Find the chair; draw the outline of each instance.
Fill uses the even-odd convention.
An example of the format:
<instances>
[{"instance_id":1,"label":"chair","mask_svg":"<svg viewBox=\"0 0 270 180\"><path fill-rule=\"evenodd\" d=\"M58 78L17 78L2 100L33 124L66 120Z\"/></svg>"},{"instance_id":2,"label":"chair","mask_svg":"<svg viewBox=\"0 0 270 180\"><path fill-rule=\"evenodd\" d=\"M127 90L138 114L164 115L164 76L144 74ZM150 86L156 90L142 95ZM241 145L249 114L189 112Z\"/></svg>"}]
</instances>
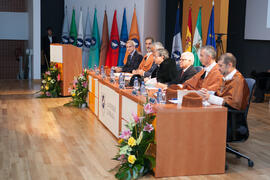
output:
<instances>
[{"instance_id":1,"label":"chair","mask_svg":"<svg viewBox=\"0 0 270 180\"><path fill-rule=\"evenodd\" d=\"M203 68L202 66L195 66L197 67L193 67L196 69L197 73L201 71Z\"/></svg>"},{"instance_id":2,"label":"chair","mask_svg":"<svg viewBox=\"0 0 270 180\"><path fill-rule=\"evenodd\" d=\"M249 94L248 104L245 110L237 110L228 108L228 127L227 138L226 151L230 153L234 154L239 158L244 158L248 160L248 164L249 168L254 166L254 162L247 156L239 152L228 145L228 142L243 142L247 140L249 136L249 132L248 128L247 119L248 112L255 84L255 80L251 78L245 78L246 81L249 89L250 95ZM230 129L229 131L229 124L231 128ZM230 123L230 119L231 117L231 121Z\"/></svg>"}]
</instances>

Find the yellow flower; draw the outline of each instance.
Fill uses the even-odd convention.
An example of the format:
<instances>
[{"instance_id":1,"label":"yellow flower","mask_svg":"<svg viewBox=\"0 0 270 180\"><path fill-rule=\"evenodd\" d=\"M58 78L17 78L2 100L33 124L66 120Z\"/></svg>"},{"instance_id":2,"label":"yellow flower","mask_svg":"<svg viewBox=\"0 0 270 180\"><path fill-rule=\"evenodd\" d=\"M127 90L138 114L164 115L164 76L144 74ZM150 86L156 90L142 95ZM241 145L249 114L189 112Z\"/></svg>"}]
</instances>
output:
<instances>
[{"instance_id":1,"label":"yellow flower","mask_svg":"<svg viewBox=\"0 0 270 180\"><path fill-rule=\"evenodd\" d=\"M118 142L120 145L123 141L123 139L119 139Z\"/></svg>"},{"instance_id":2,"label":"yellow flower","mask_svg":"<svg viewBox=\"0 0 270 180\"><path fill-rule=\"evenodd\" d=\"M45 88L47 90L49 90L49 88L47 84Z\"/></svg>"},{"instance_id":3,"label":"yellow flower","mask_svg":"<svg viewBox=\"0 0 270 180\"><path fill-rule=\"evenodd\" d=\"M51 79L51 77L48 77L48 81L52 80Z\"/></svg>"},{"instance_id":4,"label":"yellow flower","mask_svg":"<svg viewBox=\"0 0 270 180\"><path fill-rule=\"evenodd\" d=\"M41 89L44 89L44 86L41 86Z\"/></svg>"},{"instance_id":5,"label":"yellow flower","mask_svg":"<svg viewBox=\"0 0 270 180\"><path fill-rule=\"evenodd\" d=\"M73 93L72 96L75 96L75 93Z\"/></svg>"},{"instance_id":6,"label":"yellow flower","mask_svg":"<svg viewBox=\"0 0 270 180\"><path fill-rule=\"evenodd\" d=\"M135 164L133 163L137 160L136 159L135 155L129 155L128 158L128 162L132 164Z\"/></svg>"},{"instance_id":7,"label":"yellow flower","mask_svg":"<svg viewBox=\"0 0 270 180\"><path fill-rule=\"evenodd\" d=\"M131 136L128 140L128 145L132 147L136 145L136 140L132 137Z\"/></svg>"}]
</instances>

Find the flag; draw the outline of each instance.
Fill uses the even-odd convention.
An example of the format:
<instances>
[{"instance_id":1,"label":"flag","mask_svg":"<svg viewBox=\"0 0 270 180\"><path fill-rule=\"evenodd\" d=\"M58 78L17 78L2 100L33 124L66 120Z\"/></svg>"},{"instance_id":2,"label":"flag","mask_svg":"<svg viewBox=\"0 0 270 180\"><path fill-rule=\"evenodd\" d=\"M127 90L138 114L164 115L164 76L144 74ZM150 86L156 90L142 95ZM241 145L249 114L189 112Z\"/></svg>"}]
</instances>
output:
<instances>
[{"instance_id":1,"label":"flag","mask_svg":"<svg viewBox=\"0 0 270 180\"><path fill-rule=\"evenodd\" d=\"M180 57L182 52L182 44L181 40L180 23L179 24L180 16L180 8L178 4L178 6L176 16L176 22L174 36L173 38L172 51L171 55L173 59L178 60L179 60Z\"/></svg>"},{"instance_id":2,"label":"flag","mask_svg":"<svg viewBox=\"0 0 270 180\"><path fill-rule=\"evenodd\" d=\"M62 36L62 43L64 44L68 44L69 42L69 29L68 18L67 9L67 5L65 8L65 14L63 23Z\"/></svg>"},{"instance_id":3,"label":"flag","mask_svg":"<svg viewBox=\"0 0 270 180\"><path fill-rule=\"evenodd\" d=\"M117 16L117 12L115 9L114 14L113 21L111 30L111 34L110 38L109 47L107 54L106 61L105 65L109 67L116 66L117 66L118 57L119 53L119 37L117 21L116 14Z\"/></svg>"},{"instance_id":4,"label":"flag","mask_svg":"<svg viewBox=\"0 0 270 180\"><path fill-rule=\"evenodd\" d=\"M90 18L89 9L88 7L86 20L85 27L85 32L84 43L83 52L82 54L83 58L82 67L84 68L88 67L89 51L90 51L91 43L91 35Z\"/></svg>"},{"instance_id":5,"label":"flag","mask_svg":"<svg viewBox=\"0 0 270 180\"><path fill-rule=\"evenodd\" d=\"M134 10L132 20L131 27L129 35L129 40L133 40L134 41L136 46L136 50L139 52L141 51L140 44L140 38L138 29L137 18L136 14L136 10L134 7ZM128 54L126 53L125 55L124 64L128 61L127 60Z\"/></svg>"},{"instance_id":6,"label":"flag","mask_svg":"<svg viewBox=\"0 0 270 180\"><path fill-rule=\"evenodd\" d=\"M69 39L69 43L75 45L76 45L77 35L77 29L75 19L75 9L73 9L72 15L72 19L71 24L69 36L70 36Z\"/></svg>"},{"instance_id":7,"label":"flag","mask_svg":"<svg viewBox=\"0 0 270 180\"><path fill-rule=\"evenodd\" d=\"M200 59L199 61L198 51L200 47L201 49L202 45L202 33L201 16L201 7L200 7L197 19L196 27L195 30L193 40L192 52L194 56L194 64L192 65L197 66L201 66Z\"/></svg>"},{"instance_id":8,"label":"flag","mask_svg":"<svg viewBox=\"0 0 270 180\"><path fill-rule=\"evenodd\" d=\"M93 24L92 35L91 41L91 45L89 55L89 60L88 64L89 68L95 67L93 66L95 65L99 66L99 57L100 43L100 39L98 27L97 18L97 10L95 9Z\"/></svg>"},{"instance_id":9,"label":"flag","mask_svg":"<svg viewBox=\"0 0 270 180\"><path fill-rule=\"evenodd\" d=\"M120 47L119 51L118 64L116 65L121 66L125 65L124 64L124 62L123 62L125 57L126 49L126 43L128 39L127 23L126 20L126 8L124 8L123 18L122 23L121 31L120 40Z\"/></svg>"},{"instance_id":10,"label":"flag","mask_svg":"<svg viewBox=\"0 0 270 180\"><path fill-rule=\"evenodd\" d=\"M79 24L78 32L77 41L76 45L77 43L77 47L81 47L80 48L83 46L83 31L82 16L82 8L80 11Z\"/></svg>"},{"instance_id":11,"label":"flag","mask_svg":"<svg viewBox=\"0 0 270 180\"><path fill-rule=\"evenodd\" d=\"M99 66L104 65L105 65L107 53L109 46L109 38L108 25L107 14L105 9L104 16L103 24L102 35L102 40L100 52L100 59Z\"/></svg>"},{"instance_id":12,"label":"flag","mask_svg":"<svg viewBox=\"0 0 270 180\"><path fill-rule=\"evenodd\" d=\"M214 47L216 49L215 33L214 28L214 2L213 0L213 4L210 18L209 23L207 37L206 45L210 45Z\"/></svg>"},{"instance_id":13,"label":"flag","mask_svg":"<svg viewBox=\"0 0 270 180\"><path fill-rule=\"evenodd\" d=\"M191 8L189 8L189 11L188 22L186 36L186 44L185 51L191 52L192 48L191 44L192 46L191 40L192 42L192 19L191 12Z\"/></svg>"},{"instance_id":14,"label":"flag","mask_svg":"<svg viewBox=\"0 0 270 180\"><path fill-rule=\"evenodd\" d=\"M88 49L91 47L91 32L90 21L90 17L89 10L88 8L87 15L85 29L85 34L84 43L84 47Z\"/></svg>"}]
</instances>

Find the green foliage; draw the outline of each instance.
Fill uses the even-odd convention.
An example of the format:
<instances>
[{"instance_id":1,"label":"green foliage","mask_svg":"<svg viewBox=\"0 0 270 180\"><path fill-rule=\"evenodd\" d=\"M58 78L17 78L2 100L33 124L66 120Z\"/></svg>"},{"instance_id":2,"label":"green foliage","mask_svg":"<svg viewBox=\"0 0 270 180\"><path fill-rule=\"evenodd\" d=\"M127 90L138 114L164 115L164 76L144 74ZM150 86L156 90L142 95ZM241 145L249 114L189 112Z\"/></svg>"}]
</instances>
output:
<instances>
[{"instance_id":1,"label":"green foliage","mask_svg":"<svg viewBox=\"0 0 270 180\"><path fill-rule=\"evenodd\" d=\"M50 67L43 75L42 83L40 92L41 92L40 98L47 97L53 97L53 98L57 97L61 94L60 81L60 72L58 68L58 65L54 63L51 63Z\"/></svg>"}]
</instances>

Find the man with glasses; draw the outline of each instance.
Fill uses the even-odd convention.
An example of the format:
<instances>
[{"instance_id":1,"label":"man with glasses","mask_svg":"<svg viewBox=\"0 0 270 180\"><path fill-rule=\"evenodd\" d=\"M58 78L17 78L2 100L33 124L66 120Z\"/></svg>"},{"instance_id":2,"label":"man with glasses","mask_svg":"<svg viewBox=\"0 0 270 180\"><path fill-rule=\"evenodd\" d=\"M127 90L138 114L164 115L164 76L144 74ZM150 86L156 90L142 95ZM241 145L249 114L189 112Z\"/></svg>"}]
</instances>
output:
<instances>
[{"instance_id":1,"label":"man with glasses","mask_svg":"<svg viewBox=\"0 0 270 180\"><path fill-rule=\"evenodd\" d=\"M176 76L172 81L168 83L168 85L175 84L182 84L186 81L194 76L197 72L195 68L193 66L194 61L194 57L193 53L189 52L185 52L181 54L181 56L179 66L180 66L180 70ZM166 88L167 86L166 84L158 83L158 85L157 86L161 88Z\"/></svg>"},{"instance_id":2,"label":"man with glasses","mask_svg":"<svg viewBox=\"0 0 270 180\"><path fill-rule=\"evenodd\" d=\"M168 84L182 84L186 81L194 76L197 72L195 68L193 66L194 61L194 57L193 53L189 52L183 52L180 59L180 67L181 69L175 79Z\"/></svg>"}]
</instances>

